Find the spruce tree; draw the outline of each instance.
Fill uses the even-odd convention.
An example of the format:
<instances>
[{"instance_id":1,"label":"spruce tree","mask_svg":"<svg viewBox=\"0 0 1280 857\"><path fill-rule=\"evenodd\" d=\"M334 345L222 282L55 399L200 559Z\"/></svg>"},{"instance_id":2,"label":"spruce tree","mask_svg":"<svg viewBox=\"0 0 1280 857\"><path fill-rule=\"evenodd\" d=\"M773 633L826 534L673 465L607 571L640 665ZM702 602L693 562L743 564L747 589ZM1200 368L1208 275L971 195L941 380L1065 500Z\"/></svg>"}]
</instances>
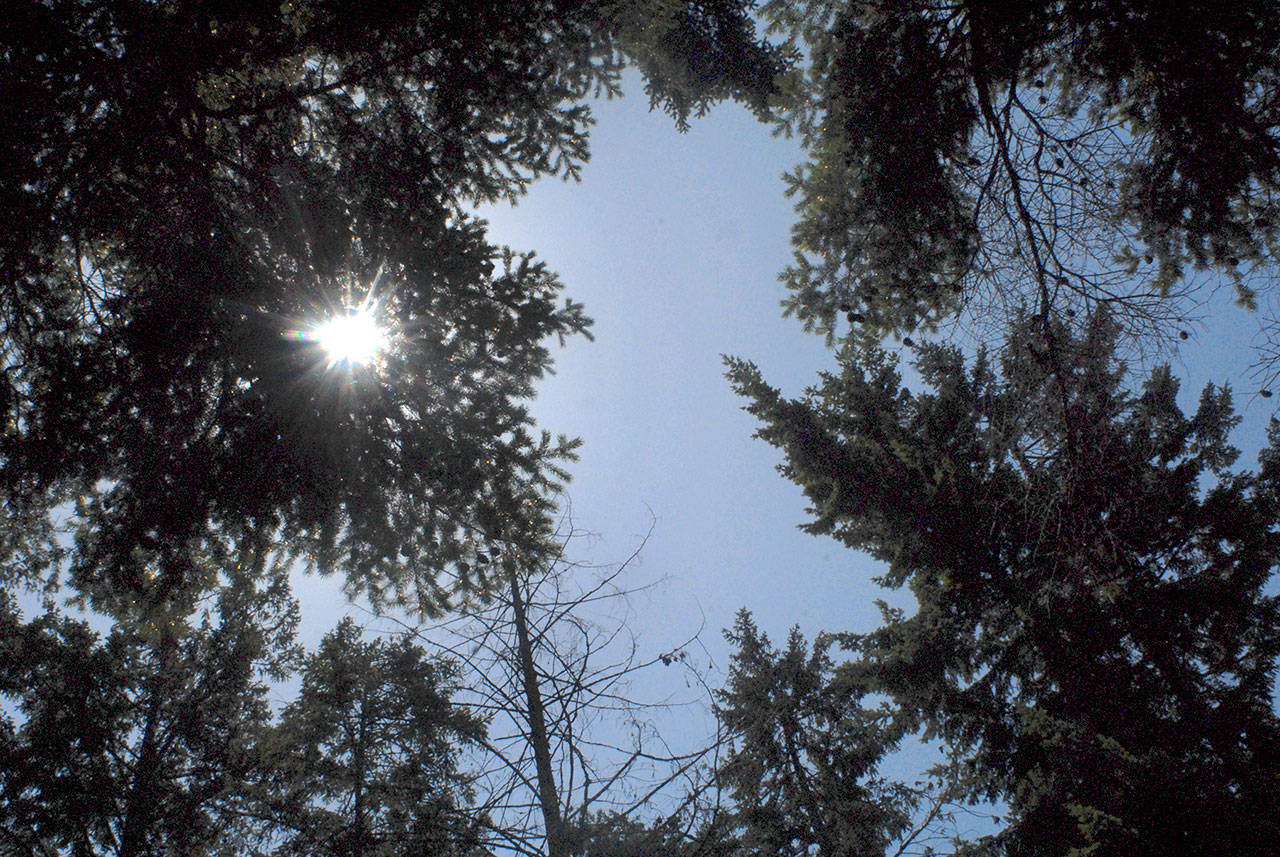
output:
<instances>
[{"instance_id":1,"label":"spruce tree","mask_svg":"<svg viewBox=\"0 0 1280 857\"><path fill-rule=\"evenodd\" d=\"M0 700L9 714L0 720L0 854L15 855L75 854L126 857L204 853L243 853L255 795L270 773L261 742L270 722L269 686L290 674L298 655L292 636L298 619L283 567L245 561L224 573L206 562L199 566L208 577L160 607L121 597L111 631L98 635L84 622L52 610L26 621L8 596L0 595Z\"/></svg>"},{"instance_id":2,"label":"spruce tree","mask_svg":"<svg viewBox=\"0 0 1280 857\"><path fill-rule=\"evenodd\" d=\"M276 786L261 812L267 854L301 857L379 855L479 855L485 838L485 816L470 810L471 787L458 762L468 747L484 737L484 724L474 715L453 704L450 697L456 687L456 668L448 661L431 657L406 639L363 641L361 628L347 618L321 641L302 669L302 687L297 699L284 709L271 737Z\"/></svg>"},{"instance_id":3,"label":"spruce tree","mask_svg":"<svg viewBox=\"0 0 1280 857\"><path fill-rule=\"evenodd\" d=\"M547 493L576 444L537 432L524 403L551 362L548 341L585 333L590 321L541 262L494 245L470 211L478 203L517 199L538 176L576 177L588 156L589 96L616 92L626 47L652 72L651 96L681 118L724 96L764 105L778 58L755 40L742 2L637 3L632 0L376 4L304 0L275 4L21 1L0 22L0 192L11 204L0 246L0 483L7 524L22 534L0 543L7 577L39 578L58 545L46 532L55 507L77 498L84 505L71 571L79 582L162 592L182 585L201 544L276 537L320 569L344 571L354 592L436 611L456 592L484 588L495 542L518 552L540 550L549 531ZM384 346L362 363L323 348L325 322L359 310L384 331Z\"/></svg>"},{"instance_id":4,"label":"spruce tree","mask_svg":"<svg viewBox=\"0 0 1280 857\"><path fill-rule=\"evenodd\" d=\"M725 636L734 647L727 684L718 694L717 709L728 735L729 749L718 771L719 783L734 800L731 818L737 854L764 857L837 857L849 854L882 854L894 842L909 834L911 815L920 795L877 774L878 765L897 745L898 734L888 705L873 706L864 698L870 687L850 684L848 671L838 671L829 651L835 639L825 636L809 647L796 629L789 636L785 650L777 651L744 609Z\"/></svg>"},{"instance_id":5,"label":"spruce tree","mask_svg":"<svg viewBox=\"0 0 1280 857\"><path fill-rule=\"evenodd\" d=\"M912 353L927 392L908 391L892 359L879 350L841 352L840 368L798 400L784 399L750 364L733 361L730 375L763 425L758 434L785 452L784 474L802 487L813 506L809 532L827 535L887 563L882 585L909 588L920 606L913 615L885 607L883 627L843 639L854 658L835 670L856 686L869 686L893 699L902 726L945 741L959 773L956 783L971 800L1004 799L1012 812L999 841L1007 855L1266 854L1280 838L1280 722L1273 707L1280 642L1280 600L1266 592L1280 560L1280 423L1274 422L1256 471L1236 470L1228 433L1237 422L1226 387L1207 387L1194 414L1184 416L1176 402L1177 384L1166 367L1150 372L1138 394L1126 391L1127 370L1115 356L1116 325L1097 314L1080 337L1035 318L1017 328L1006 347L965 362L957 348L922 343Z\"/></svg>"}]
</instances>

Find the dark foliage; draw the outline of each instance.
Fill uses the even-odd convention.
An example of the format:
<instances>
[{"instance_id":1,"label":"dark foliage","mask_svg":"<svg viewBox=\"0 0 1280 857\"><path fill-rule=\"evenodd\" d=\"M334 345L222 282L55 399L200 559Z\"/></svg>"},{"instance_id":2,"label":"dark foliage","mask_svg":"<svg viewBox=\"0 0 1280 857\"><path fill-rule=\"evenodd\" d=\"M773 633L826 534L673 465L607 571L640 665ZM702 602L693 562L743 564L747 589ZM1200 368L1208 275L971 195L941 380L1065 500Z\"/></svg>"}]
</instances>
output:
<instances>
[{"instance_id":1,"label":"dark foliage","mask_svg":"<svg viewBox=\"0 0 1280 857\"><path fill-rule=\"evenodd\" d=\"M371 3L307 0L270 4L21 0L0 15L0 191L10 206L0 245L0 597L0 696L14 707L0 725L0 851L6 854L477 853L486 813L473 807L457 755L484 733L480 723L451 704L454 669L407 644L365 643L348 623L329 636L304 670L302 696L270 727L262 671L279 680L292 660L292 614L279 572L234 561L279 544L281 568L296 559L346 574L351 592L432 612L487 586L492 565L551 553L549 496L577 442L536 433L524 405L551 361L547 341L585 332L590 322L541 262L490 243L473 205L518 197L537 176L576 177L587 157L588 96L614 92L627 54L645 69L651 98L682 124L717 100L735 97L763 113L782 59L755 38L747 2L596 0ZM373 364L335 363L308 334L329 317L369 304L390 335ZM104 639L55 612L24 622L6 591L62 582L113 627Z\"/></svg>"},{"instance_id":2,"label":"dark foliage","mask_svg":"<svg viewBox=\"0 0 1280 857\"><path fill-rule=\"evenodd\" d=\"M699 831L687 832L670 820L649 825L625 813L600 813L578 827L572 854L584 857L737 857L737 842L731 832L715 823Z\"/></svg>"},{"instance_id":3,"label":"dark foliage","mask_svg":"<svg viewBox=\"0 0 1280 857\"><path fill-rule=\"evenodd\" d=\"M25 535L4 546L9 575L38 576L51 559L41 526L55 505L79 496L83 505L72 572L80 584L164 590L183 584L199 544L265 532L325 570L339 568L374 601L407 599L437 610L454 591L483 587L493 542L536 551L547 531L546 488L562 477L575 443L536 435L523 403L551 362L545 340L584 332L589 322L543 265L493 246L467 210L476 203L516 197L539 175L575 176L587 157L588 95L615 91L626 45L654 74L652 94L681 119L722 96L762 103L777 62L754 38L742 3L678 3L646 16L647 3L584 1L354 4L337 0L260 4L116 2L24 2L7 7L0 29L0 190L11 206L0 249L0 475L8 522ZM331 365L316 344L287 337L368 298L393 339L376 368Z\"/></svg>"},{"instance_id":4,"label":"dark foliage","mask_svg":"<svg viewBox=\"0 0 1280 857\"><path fill-rule=\"evenodd\" d=\"M789 50L756 39L752 10L756 3L737 0L689 0L685 2L622 3L617 6L622 45L631 60L644 75L652 106L662 106L684 131L691 116L703 116L714 103L732 98L751 108L762 120L769 117L772 98L777 95L777 78L794 63Z\"/></svg>"},{"instance_id":5,"label":"dark foliage","mask_svg":"<svg viewBox=\"0 0 1280 857\"><path fill-rule=\"evenodd\" d=\"M889 708L863 706L865 690L838 678L829 651L832 639L822 638L811 651L797 630L790 635L785 651L777 651L744 610L726 636L735 649L726 688L719 692L718 711L730 736L731 748L719 771L720 781L734 800L735 854L745 857L838 857L850 854L879 854L906 832L918 795L877 775L876 770L883 757L897 746Z\"/></svg>"},{"instance_id":6,"label":"dark foliage","mask_svg":"<svg viewBox=\"0 0 1280 857\"><path fill-rule=\"evenodd\" d=\"M264 853L302 857L373 855L477 855L485 818L469 811L470 785L459 769L459 756L484 733L483 723L450 701L456 686L456 668L447 661L433 658L407 641L361 640L362 630L348 619L327 635L302 670L302 688L297 700L285 708L270 740L275 748L268 755L275 768L275 786L263 815Z\"/></svg>"},{"instance_id":7,"label":"dark foliage","mask_svg":"<svg viewBox=\"0 0 1280 857\"><path fill-rule=\"evenodd\" d=\"M145 609L125 601L117 625L101 640L85 624L51 612L26 622L6 599L0 605L0 699L11 705L12 719L0 718L0 853L11 855L188 855L196 853L236 853L242 818L251 806L250 795L269 772L258 747L269 720L268 681L284 677L296 657L291 637L298 617L281 571L241 568L212 596L180 598L166 610Z\"/></svg>"},{"instance_id":8,"label":"dark foliage","mask_svg":"<svg viewBox=\"0 0 1280 857\"><path fill-rule=\"evenodd\" d=\"M735 362L730 375L764 425L759 435L785 451L784 473L804 488L816 515L807 528L888 562L884 585L909 586L920 606L913 616L885 608L883 628L843 639L856 658L836 671L845 681L887 694L899 708L902 726L945 741L960 767L959 785L970 798L1007 800L1012 820L998 841L1007 854L1267 854L1280 837L1280 722L1273 708L1280 643L1280 600L1265 593L1280 560L1280 424L1274 423L1257 472L1235 472L1227 434L1236 421L1226 388L1206 388L1196 413L1186 417L1175 404L1177 385L1165 368L1151 374L1139 395L1123 390L1124 369L1114 358L1116 326L1098 315L1079 339L1055 323L1047 336L1039 320L1021 325L995 363L984 352L968 367L955 349L926 344L916 348L916 365L931 393L909 393L889 358L879 351L843 353L840 370L799 400L785 400L748 364Z\"/></svg>"},{"instance_id":9,"label":"dark foliage","mask_svg":"<svg viewBox=\"0 0 1280 857\"><path fill-rule=\"evenodd\" d=\"M594 86L611 84L618 58L589 27L587 3L385 4L372 8L333 2L260 5L31 2L8 9L1 30L0 186L14 207L0 247L0 321L4 342L2 485L10 508L26 509L77 494L91 496L75 562L84 577L106 568L111 583L139 587L146 563L158 561L163 586L177 586L189 572L189 551L214 529L278 531L325 569L340 565L375 597L414 588L431 604L436 572L447 565L466 580L478 543L521 531L536 540L540 510L532 486L552 477L572 444L533 437L521 400L550 362L544 338L581 332L588 322L573 304L555 305L559 284L541 265L503 255L462 210L469 203L519 194L525 181L544 173L572 174L585 158L586 107L573 104ZM371 289L397 341L377 372L328 367L317 347L281 336L362 300Z\"/></svg>"},{"instance_id":10,"label":"dark foliage","mask_svg":"<svg viewBox=\"0 0 1280 857\"><path fill-rule=\"evenodd\" d=\"M817 329L834 332L840 313L858 313L856 333L870 338L939 322L964 307L979 326L1004 322L1010 306L1080 311L1106 303L1128 333L1172 333L1189 305L1169 299L1192 289L1195 272L1215 265L1233 281L1246 304L1274 258L1280 166L1276 80L1280 64L1280 19L1264 0L1230 4L1126 0L1119 2L967 2L940 4L908 0L773 0L762 7L764 18L812 60L809 68L784 82L783 127L798 134L810 157L790 178L800 220L793 233L797 261L786 274L789 311Z\"/></svg>"}]
</instances>

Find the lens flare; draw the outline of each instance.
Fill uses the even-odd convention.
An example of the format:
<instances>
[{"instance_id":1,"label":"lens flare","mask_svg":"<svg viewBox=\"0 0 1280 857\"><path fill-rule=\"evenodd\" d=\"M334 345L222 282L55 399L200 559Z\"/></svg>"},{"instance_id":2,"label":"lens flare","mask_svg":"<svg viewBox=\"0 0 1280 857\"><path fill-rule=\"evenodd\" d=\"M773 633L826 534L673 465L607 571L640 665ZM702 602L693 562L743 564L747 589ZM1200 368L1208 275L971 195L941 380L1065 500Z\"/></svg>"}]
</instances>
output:
<instances>
[{"instance_id":1,"label":"lens flare","mask_svg":"<svg viewBox=\"0 0 1280 857\"><path fill-rule=\"evenodd\" d=\"M386 344L386 335L371 312L367 308L335 316L314 330L314 338L329 355L331 364L343 362L356 365L363 365L373 362Z\"/></svg>"},{"instance_id":2,"label":"lens flare","mask_svg":"<svg viewBox=\"0 0 1280 857\"><path fill-rule=\"evenodd\" d=\"M388 335L377 320L373 307L363 306L333 316L326 321L309 329L291 329L281 331L282 338L297 342L312 342L321 346L328 357L330 367L340 364L351 366L372 364L388 345Z\"/></svg>"},{"instance_id":3,"label":"lens flare","mask_svg":"<svg viewBox=\"0 0 1280 857\"><path fill-rule=\"evenodd\" d=\"M341 276L334 284L344 297L315 306L316 313L296 328L280 330L280 334L285 340L321 346L327 358L329 370L339 365L349 369L381 363L383 355L394 347L400 336L389 325L384 308L389 297L382 289L384 267L380 265L370 284L364 289L358 289L354 276ZM356 298L356 291L364 291L363 298Z\"/></svg>"}]
</instances>

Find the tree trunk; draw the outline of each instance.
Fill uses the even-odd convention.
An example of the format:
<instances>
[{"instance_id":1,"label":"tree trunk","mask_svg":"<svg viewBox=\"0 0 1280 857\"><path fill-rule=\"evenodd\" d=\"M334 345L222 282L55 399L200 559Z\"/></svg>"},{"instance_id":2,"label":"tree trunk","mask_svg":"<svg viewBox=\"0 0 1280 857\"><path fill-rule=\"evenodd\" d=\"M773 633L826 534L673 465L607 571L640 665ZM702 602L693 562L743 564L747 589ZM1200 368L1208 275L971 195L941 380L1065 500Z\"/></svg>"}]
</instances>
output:
<instances>
[{"instance_id":1,"label":"tree trunk","mask_svg":"<svg viewBox=\"0 0 1280 857\"><path fill-rule=\"evenodd\" d=\"M559 808L558 790L554 778L544 712L533 655L526 612L516 570L511 566L509 573L514 623L517 637L519 663L527 706L530 742L533 748L540 805L545 823L548 857L568 857L568 849Z\"/></svg>"},{"instance_id":2,"label":"tree trunk","mask_svg":"<svg viewBox=\"0 0 1280 857\"><path fill-rule=\"evenodd\" d=\"M154 820L158 795L158 782L161 764L157 733L162 712L172 651L177 645L169 630L164 630L158 644L158 660L157 673L151 685L137 762L132 774L128 795L126 799L119 843L118 857L137 857L145 852L149 832Z\"/></svg>"}]
</instances>

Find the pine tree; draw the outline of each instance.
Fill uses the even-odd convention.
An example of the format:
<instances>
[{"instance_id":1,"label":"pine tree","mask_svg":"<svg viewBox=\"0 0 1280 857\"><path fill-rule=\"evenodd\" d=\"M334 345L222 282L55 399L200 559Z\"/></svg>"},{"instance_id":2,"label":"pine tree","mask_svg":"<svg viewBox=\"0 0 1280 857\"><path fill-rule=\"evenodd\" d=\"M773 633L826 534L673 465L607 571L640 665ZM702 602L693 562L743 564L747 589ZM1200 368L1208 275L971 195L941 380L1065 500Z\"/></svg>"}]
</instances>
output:
<instances>
[{"instance_id":1,"label":"pine tree","mask_svg":"<svg viewBox=\"0 0 1280 857\"><path fill-rule=\"evenodd\" d=\"M282 569L248 564L223 575L221 584L207 580L210 590L187 590L162 609L122 597L112 629L101 639L86 623L51 611L25 622L7 596L0 595L0 694L12 716L0 721L0 852L9 855L188 855L196 853L238 853L251 795L269 772L261 754L261 737L269 722L268 686L290 672L297 654L292 638L298 617ZM217 568L206 565L201 569L216 578Z\"/></svg>"},{"instance_id":2,"label":"pine tree","mask_svg":"<svg viewBox=\"0 0 1280 857\"><path fill-rule=\"evenodd\" d=\"M560 479L576 443L536 432L524 402L552 361L546 341L585 333L590 321L540 261L493 245L470 210L479 203L518 198L538 176L576 177L588 155L589 95L616 91L627 45L653 70L652 97L681 118L722 96L763 103L774 57L754 40L742 2L637 3L632 0L378 4L301 0L277 4L22 1L7 8L0 27L0 193L11 203L0 245L0 478L7 524L23 534L3 546L6 574L40 578L52 548L43 533L56 506L80 498L83 514L71 571L81 584L163 591L181 586L201 544L267 537L325 570L343 569L354 592L438 611L457 592L484 588L493 544L536 552L549 532L547 489ZM368 309L388 341L371 366L338 360L314 341L324 320Z\"/></svg>"},{"instance_id":3,"label":"pine tree","mask_svg":"<svg viewBox=\"0 0 1280 857\"><path fill-rule=\"evenodd\" d=\"M969 798L1007 800L1012 818L999 840L1007 855L1268 854L1280 836L1280 722L1273 708L1280 639L1280 599L1265 593L1280 560L1280 423L1274 422L1256 472L1235 470L1227 434L1236 421L1228 389L1209 386L1190 417L1176 405L1177 384L1166 367L1153 371L1138 394L1125 390L1126 370L1115 357L1116 326L1099 314L1081 337L1035 318L1020 326L997 358L984 351L968 366L957 349L924 343L915 349L915 365L930 392L908 392L892 360L879 350L842 352L839 371L794 401L767 386L752 365L734 361L730 375L764 425L758 433L787 456L783 472L805 490L815 517L806 527L888 563L883 585L910 588L920 606L914 616L886 608L880 630L844 638L855 658L836 670L894 700L902 726L945 741L960 773L957 784Z\"/></svg>"},{"instance_id":4,"label":"pine tree","mask_svg":"<svg viewBox=\"0 0 1280 857\"><path fill-rule=\"evenodd\" d=\"M446 660L433 658L406 639L363 641L362 630L348 618L324 638L303 669L301 693L283 712L271 738L278 784L262 813L270 854L345 857L407 855L479 855L485 819L469 810L470 785L458 762L468 746L484 735L483 723L452 703L450 697L456 687L456 668Z\"/></svg>"},{"instance_id":5,"label":"pine tree","mask_svg":"<svg viewBox=\"0 0 1280 857\"><path fill-rule=\"evenodd\" d=\"M865 689L849 684L847 672L837 678L829 649L834 640L824 636L810 649L796 629L790 634L785 651L777 651L744 609L725 636L734 647L727 684L718 694L718 710L729 736L729 751L719 770L720 783L733 799L738 854L765 857L833 857L850 854L883 854L894 841L910 834L910 814L920 795L875 773L886 754L896 748L896 736L889 708L864 705Z\"/></svg>"}]
</instances>

